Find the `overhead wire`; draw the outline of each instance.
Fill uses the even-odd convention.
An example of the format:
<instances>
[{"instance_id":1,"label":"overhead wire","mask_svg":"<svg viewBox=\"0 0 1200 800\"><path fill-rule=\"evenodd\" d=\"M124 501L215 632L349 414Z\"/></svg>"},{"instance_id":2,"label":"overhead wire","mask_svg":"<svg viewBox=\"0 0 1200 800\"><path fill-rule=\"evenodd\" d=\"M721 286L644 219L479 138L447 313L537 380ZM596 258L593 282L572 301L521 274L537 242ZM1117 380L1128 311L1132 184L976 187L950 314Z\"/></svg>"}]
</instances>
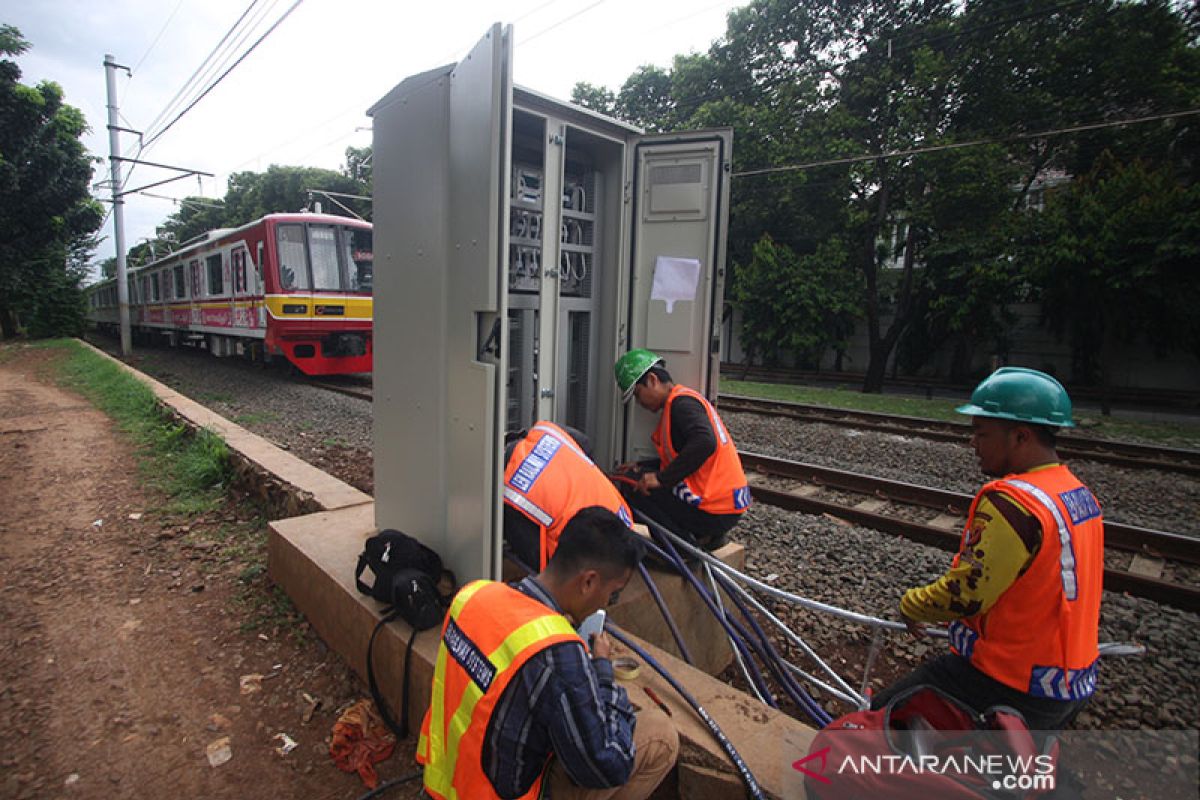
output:
<instances>
[{"instance_id":1,"label":"overhead wire","mask_svg":"<svg viewBox=\"0 0 1200 800\"><path fill-rule=\"evenodd\" d=\"M913 148L829 159L732 173L731 177L736 178L795 171L824 166L840 165L974 147L989 144L995 144L1041 138L1113 127L1120 127L1200 114L1200 107L1186 110L1150 115L1134 118L1079 125L1049 130L992 137Z\"/></svg>"},{"instance_id":2,"label":"overhead wire","mask_svg":"<svg viewBox=\"0 0 1200 800\"><path fill-rule=\"evenodd\" d=\"M130 72L136 72L155 48L179 10L183 3L183 0L177 0L175 6L160 29L150 45L140 58L139 58Z\"/></svg>"},{"instance_id":3,"label":"overhead wire","mask_svg":"<svg viewBox=\"0 0 1200 800\"><path fill-rule=\"evenodd\" d=\"M595 0L595 2L571 14L555 23L520 41L519 44L527 44L579 17L608 1L606 0Z\"/></svg>"},{"instance_id":4,"label":"overhead wire","mask_svg":"<svg viewBox=\"0 0 1200 800\"><path fill-rule=\"evenodd\" d=\"M250 4L246 7L209 53L205 57L172 98L145 129L147 133L154 131L156 126L174 110L182 100L200 80L200 76L206 71L209 65L243 23L246 18L261 0L251 0Z\"/></svg>"},{"instance_id":5,"label":"overhead wire","mask_svg":"<svg viewBox=\"0 0 1200 800\"><path fill-rule=\"evenodd\" d=\"M205 88L203 92L193 100L168 123L146 140L146 148L152 144L163 135L215 88L260 45L268 37L287 19L304 0L294 0L291 6L245 51L223 72Z\"/></svg>"}]
</instances>

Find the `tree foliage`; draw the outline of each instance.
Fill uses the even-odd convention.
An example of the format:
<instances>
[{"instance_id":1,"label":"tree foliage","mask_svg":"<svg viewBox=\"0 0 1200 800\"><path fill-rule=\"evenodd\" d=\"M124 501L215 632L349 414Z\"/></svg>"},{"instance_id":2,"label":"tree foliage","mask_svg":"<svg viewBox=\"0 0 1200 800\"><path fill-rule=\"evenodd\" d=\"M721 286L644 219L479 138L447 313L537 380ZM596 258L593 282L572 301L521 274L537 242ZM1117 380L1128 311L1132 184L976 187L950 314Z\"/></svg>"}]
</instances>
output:
<instances>
[{"instance_id":1,"label":"tree foliage","mask_svg":"<svg viewBox=\"0 0 1200 800\"><path fill-rule=\"evenodd\" d=\"M577 94L653 131L729 124L735 137L729 252L734 263L733 294L742 305L752 349L783 338L776 298L759 290L764 269L804 270L834 242L858 277L857 311L870 348L864 390L878 391L894 358L907 369L919 370L940 347L953 347L955 373L966 373L973 351L1005 352L1010 304L1035 296L1052 272L1034 266L1025 242L1040 213L1036 195L1047 176L1071 177L1091 175L1107 151L1120 165L1145 160L1171 171L1182 190L1194 184L1200 164L1200 125L1193 115L1148 124L1104 125L1200 107L1200 19L1182 3L1093 0L1066 4L1052 0L756 0L730 13L726 34L706 54L675 57L670 70L646 65L633 73L615 95L602 87L585 86ZM802 291L817 296L817 283L801 280ZM1143 188L1166 192L1166 184L1152 182ZM774 256L759 247L769 235Z\"/></svg>"},{"instance_id":2,"label":"tree foliage","mask_svg":"<svg viewBox=\"0 0 1200 800\"><path fill-rule=\"evenodd\" d=\"M0 326L6 339L16 334L22 324L37 336L77 332L82 324L83 312L79 255L94 244L90 235L99 227L104 211L88 196L93 164L79 139L88 129L80 111L64 103L62 88L46 80L35 87L20 83L21 71L11 58L0 58ZM25 52L29 46L18 29L5 25L0 26L0 55L15 57Z\"/></svg>"},{"instance_id":3,"label":"tree foliage","mask_svg":"<svg viewBox=\"0 0 1200 800\"><path fill-rule=\"evenodd\" d=\"M780 365L784 352L793 354L799 367L816 368L827 349L844 350L847 337L852 330L858 288L848 262L848 255L840 240L830 239L809 255L799 256L787 246L775 242L765 233L754 247L751 261L739 270L740 278L733 294L743 307L742 344L752 356L761 356L768 365Z\"/></svg>"},{"instance_id":4,"label":"tree foliage","mask_svg":"<svg viewBox=\"0 0 1200 800\"><path fill-rule=\"evenodd\" d=\"M1184 185L1173 171L1138 160L1125 164L1106 151L1089 172L1050 196L1031 239L1031 272L1042 291L1047 322L1072 343L1080 373L1110 386L1107 370L1113 352L1120 343L1143 340L1162 350L1182 349L1200 357L1200 284L1196 279L1196 266L1200 261L1200 184Z\"/></svg>"}]
</instances>

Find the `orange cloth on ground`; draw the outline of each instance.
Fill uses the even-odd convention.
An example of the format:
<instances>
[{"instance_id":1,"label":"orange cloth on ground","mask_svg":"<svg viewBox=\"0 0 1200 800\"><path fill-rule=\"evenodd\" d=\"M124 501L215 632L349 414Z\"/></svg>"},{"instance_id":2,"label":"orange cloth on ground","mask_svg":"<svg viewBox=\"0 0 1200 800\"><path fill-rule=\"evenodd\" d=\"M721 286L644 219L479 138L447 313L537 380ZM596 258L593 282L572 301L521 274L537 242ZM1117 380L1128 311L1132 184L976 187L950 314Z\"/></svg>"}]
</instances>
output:
<instances>
[{"instance_id":1,"label":"orange cloth on ground","mask_svg":"<svg viewBox=\"0 0 1200 800\"><path fill-rule=\"evenodd\" d=\"M395 737L382 721L371 700L363 699L350 706L339 718L333 727L330 754L338 768L346 772L357 772L370 790L378 786L378 777L373 764L384 760L391 756L396 742Z\"/></svg>"}]
</instances>

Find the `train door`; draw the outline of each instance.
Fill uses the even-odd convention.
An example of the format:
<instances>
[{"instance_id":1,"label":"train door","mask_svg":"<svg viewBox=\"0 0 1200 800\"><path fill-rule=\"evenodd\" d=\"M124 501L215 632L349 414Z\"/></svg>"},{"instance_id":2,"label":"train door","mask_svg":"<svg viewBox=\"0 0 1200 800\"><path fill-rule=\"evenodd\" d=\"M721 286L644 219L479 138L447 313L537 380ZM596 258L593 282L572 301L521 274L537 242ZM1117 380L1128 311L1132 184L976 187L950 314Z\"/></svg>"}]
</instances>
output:
<instances>
[{"instance_id":1,"label":"train door","mask_svg":"<svg viewBox=\"0 0 1200 800\"><path fill-rule=\"evenodd\" d=\"M632 237L629 292L628 348L645 347L662 356L675 382L696 389L715 401L719 376L721 306L723 291L732 132L728 129L636 138L628 165L632 195L630 228ZM632 404L625 407L625 460L637 460L656 456L650 438L658 416Z\"/></svg>"},{"instance_id":2,"label":"train door","mask_svg":"<svg viewBox=\"0 0 1200 800\"><path fill-rule=\"evenodd\" d=\"M233 285L233 327L242 331L255 328L255 317L252 307L252 298L255 293L252 286L253 278L253 272L248 265L247 251L241 242L235 244L230 254Z\"/></svg>"}]
</instances>

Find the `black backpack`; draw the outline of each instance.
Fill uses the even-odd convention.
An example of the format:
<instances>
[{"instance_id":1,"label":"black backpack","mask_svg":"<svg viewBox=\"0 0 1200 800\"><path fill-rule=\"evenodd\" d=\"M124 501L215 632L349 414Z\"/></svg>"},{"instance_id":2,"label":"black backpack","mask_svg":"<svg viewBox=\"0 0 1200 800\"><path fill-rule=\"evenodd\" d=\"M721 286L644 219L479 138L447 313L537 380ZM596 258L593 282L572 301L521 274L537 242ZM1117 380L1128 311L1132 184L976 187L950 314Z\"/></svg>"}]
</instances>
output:
<instances>
[{"instance_id":1,"label":"black backpack","mask_svg":"<svg viewBox=\"0 0 1200 800\"><path fill-rule=\"evenodd\" d=\"M409 670L413 640L418 632L435 627L442 622L451 597L440 593L437 587L439 581L448 578L450 585L454 584L453 574L444 569L440 558L432 549L400 531L387 529L367 539L356 568L355 581L359 591L385 604L382 618L373 631L369 642L366 661L370 691L384 721L402 740L408 736ZM383 626L398 618L403 619L413 629L405 651L403 697L399 725L390 715L379 691L373 667L373 648L376 637ZM373 584L369 586L363 581L363 574L369 568L374 577Z\"/></svg>"}]
</instances>

